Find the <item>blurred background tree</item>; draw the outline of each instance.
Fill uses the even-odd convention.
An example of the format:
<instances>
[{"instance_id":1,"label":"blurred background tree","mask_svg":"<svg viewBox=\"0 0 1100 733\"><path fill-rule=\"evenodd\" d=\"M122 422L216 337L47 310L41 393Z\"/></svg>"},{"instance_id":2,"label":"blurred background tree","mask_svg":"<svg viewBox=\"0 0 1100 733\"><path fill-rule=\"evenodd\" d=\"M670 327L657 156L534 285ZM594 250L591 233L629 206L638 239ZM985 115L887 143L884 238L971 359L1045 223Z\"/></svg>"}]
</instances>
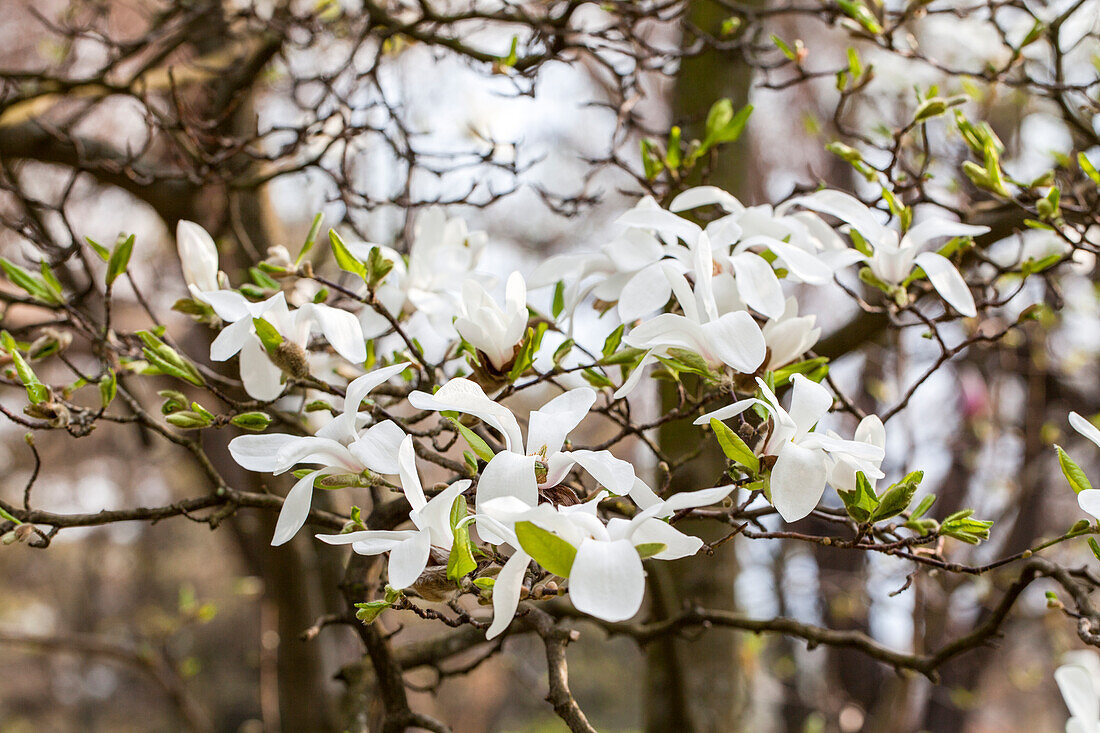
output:
<instances>
[{"instance_id":1,"label":"blurred background tree","mask_svg":"<svg viewBox=\"0 0 1100 733\"><path fill-rule=\"evenodd\" d=\"M816 353L834 359L833 376L863 409L891 415L888 454L904 457L893 473L926 467L940 517L970 505L999 527L993 541L974 550L952 547L952 560L978 566L1063 532L1078 516L1051 450L1068 410L1097 411L1096 184L1079 165L1078 153L1100 162L1096 2L752 2L433 2L188 0L184 2L0 0L0 249L17 264L45 260L60 277L75 310L102 306L85 237L109 244L119 231L136 234L132 289L115 293L115 321L136 328L157 313L180 335L190 323L168 309L183 294L170 236L180 219L197 221L215 235L226 271L244 272L277 246L297 247L316 212L365 240L407 247L413 218L425 205L447 204L509 249L491 268L502 274L568 248L590 248L607 240L613 215L646 193L663 202L690 184L719 184L751 206L826 184L878 201L884 184L909 206L935 205L992 228L971 256L1004 276L1076 244L1077 260L1028 285L1010 309L975 327L995 333L1032 303L1051 305L1019 330L958 352L847 298L830 309ZM0 700L3 730L344 730L380 699L356 632L324 621L343 614L342 557L302 535L286 547L269 547L275 514L260 507L179 505L207 480L189 454L136 424L105 427L80 440L40 431L29 448L18 415L3 425L7 505L21 506L23 485L35 488L25 508L79 517L107 508L177 506L164 523L69 520L45 553L14 546L0 554L7 589L0 599L0 658L9 672ZM638 644L588 628L571 651L574 693L599 730L980 731L1061 726L1050 670L1057 652L1072 645L1072 628L1047 610L1041 583L1025 589L997 641L945 663L938 681L894 671L861 651L723 630ZM928 653L971 629L999 604L1018 571L971 577L921 571L904 561L790 541L763 543L739 536L712 556L682 561L651 581L653 618L676 615L680 601L864 632L888 646ZM415 705L463 730L544 730L556 725L544 702L537 642L519 637L500 648L464 641L446 658L399 651ZM755 108L738 143L716 146L689 169L687 142L705 138L707 114L721 97ZM964 160L982 166L954 112L995 132L1011 192L963 171ZM11 287L1 291L4 328L30 341L63 324L64 314L44 314ZM211 433L201 446L230 486L258 496L281 490L229 461L223 433ZM676 469L675 483L722 471L706 454ZM1062 195L1057 219L1040 216L1040 201L1055 182ZM74 365L93 363L92 345L76 339L65 351ZM1089 560L1076 544L1056 551L1070 566ZM604 334L594 313L582 329L598 345ZM195 328L182 345L205 346L206 330ZM661 438L679 453L677 423ZM925 100L946 100L952 109L934 111ZM413 624L401 639L432 634Z\"/></svg>"}]
</instances>

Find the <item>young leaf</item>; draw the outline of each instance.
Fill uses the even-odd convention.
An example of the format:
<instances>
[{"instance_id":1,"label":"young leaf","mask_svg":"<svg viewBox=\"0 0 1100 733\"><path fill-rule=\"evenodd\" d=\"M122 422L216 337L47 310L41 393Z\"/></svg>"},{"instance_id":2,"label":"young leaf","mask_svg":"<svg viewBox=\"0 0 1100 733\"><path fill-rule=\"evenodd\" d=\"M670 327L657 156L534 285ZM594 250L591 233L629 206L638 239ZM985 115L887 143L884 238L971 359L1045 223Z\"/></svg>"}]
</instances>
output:
<instances>
[{"instance_id":1,"label":"young leaf","mask_svg":"<svg viewBox=\"0 0 1100 733\"><path fill-rule=\"evenodd\" d=\"M668 548L666 544L658 542L637 544L635 547L641 559L646 559L654 556L662 552Z\"/></svg>"},{"instance_id":2,"label":"young leaf","mask_svg":"<svg viewBox=\"0 0 1100 733\"><path fill-rule=\"evenodd\" d=\"M105 280L107 287L111 287L118 277L126 272L131 256L135 239L135 235L131 234L126 238L121 240L117 243L108 260Z\"/></svg>"},{"instance_id":3,"label":"young leaf","mask_svg":"<svg viewBox=\"0 0 1100 733\"><path fill-rule=\"evenodd\" d=\"M458 495L452 505L450 515L450 523L454 537L450 554L447 565L447 577L452 580L457 581L477 568L477 563L473 556L468 525L462 521L467 518L467 503L464 496Z\"/></svg>"},{"instance_id":4,"label":"young leaf","mask_svg":"<svg viewBox=\"0 0 1100 733\"><path fill-rule=\"evenodd\" d=\"M107 409L117 394L117 378L115 372L109 369L107 374L99 380L98 384L101 397L101 406Z\"/></svg>"},{"instance_id":5,"label":"young leaf","mask_svg":"<svg viewBox=\"0 0 1100 733\"><path fill-rule=\"evenodd\" d=\"M7 331L3 331L0 336L3 347L10 355L18 377L25 388L30 402L35 405L49 400L49 389L41 382L19 351L15 340Z\"/></svg>"},{"instance_id":6,"label":"young leaf","mask_svg":"<svg viewBox=\"0 0 1100 733\"><path fill-rule=\"evenodd\" d=\"M923 477L923 473L918 471L907 475L904 479L893 485L880 497L878 505L872 512L869 521L873 523L894 517L906 510Z\"/></svg>"},{"instance_id":7,"label":"young leaf","mask_svg":"<svg viewBox=\"0 0 1100 733\"><path fill-rule=\"evenodd\" d=\"M481 437L468 427L464 425L457 419L453 417L446 417L454 426L466 441L477 457L485 461L490 461L494 456L493 452Z\"/></svg>"},{"instance_id":8,"label":"young leaf","mask_svg":"<svg viewBox=\"0 0 1100 733\"><path fill-rule=\"evenodd\" d=\"M368 277L366 266L353 255L347 248L339 234L334 229L330 229L329 234L331 246L338 266L343 270L349 272L358 276L366 282Z\"/></svg>"},{"instance_id":9,"label":"young leaf","mask_svg":"<svg viewBox=\"0 0 1100 733\"><path fill-rule=\"evenodd\" d=\"M1059 462L1062 472L1072 489L1078 494L1083 491L1092 489L1091 483L1084 472L1079 465L1070 458L1060 446L1055 445L1058 456Z\"/></svg>"},{"instance_id":10,"label":"young leaf","mask_svg":"<svg viewBox=\"0 0 1100 733\"><path fill-rule=\"evenodd\" d=\"M516 535L523 550L533 558L544 568L555 575L565 578L569 576L576 554L576 549L566 541L528 521L522 521L515 524Z\"/></svg>"},{"instance_id":11,"label":"young leaf","mask_svg":"<svg viewBox=\"0 0 1100 733\"><path fill-rule=\"evenodd\" d=\"M856 489L849 491L837 490L848 513L853 519L860 523L868 522L879 505L879 500L863 472L856 472Z\"/></svg>"},{"instance_id":12,"label":"young leaf","mask_svg":"<svg viewBox=\"0 0 1100 733\"><path fill-rule=\"evenodd\" d=\"M711 418L710 425L726 457L748 469L753 476L759 473L759 459L743 440L732 430L723 423L715 418Z\"/></svg>"}]
</instances>

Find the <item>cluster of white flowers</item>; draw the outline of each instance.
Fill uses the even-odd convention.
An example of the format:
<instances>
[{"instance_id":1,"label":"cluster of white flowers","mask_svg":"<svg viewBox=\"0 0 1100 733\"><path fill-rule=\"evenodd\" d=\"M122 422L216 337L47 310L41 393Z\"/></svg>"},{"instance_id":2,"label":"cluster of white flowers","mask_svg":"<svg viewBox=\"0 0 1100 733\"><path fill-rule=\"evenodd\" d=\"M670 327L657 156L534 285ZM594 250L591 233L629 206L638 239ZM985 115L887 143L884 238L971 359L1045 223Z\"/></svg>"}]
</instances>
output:
<instances>
[{"instance_id":1,"label":"cluster of white flowers","mask_svg":"<svg viewBox=\"0 0 1100 733\"><path fill-rule=\"evenodd\" d=\"M488 636L502 633L515 614L532 560L550 575L567 580L569 596L578 610L609 621L628 619L639 610L644 592L643 559L670 560L695 554L704 544L672 526L672 515L721 502L751 479L785 521L797 521L813 512L828 485L851 492L860 472L872 484L883 475L885 429L877 417L864 418L851 440L815 428L835 404L832 393L818 382L820 360L804 361L821 333L812 314L799 315L798 300L785 284L828 288L840 270L863 261L886 286L903 289L917 265L946 302L965 315L975 315L974 300L954 265L937 253L916 251L933 238L977 234L985 229L935 220L922 221L901 237L879 221L879 214L844 194L824 190L777 207L746 207L725 192L706 186L684 192L665 210L648 198L620 217L621 234L595 254L569 254L549 259L527 281L517 272L508 277L503 305L494 300L477 269L487 240L435 207L419 215L407 258L386 247L351 241L345 251L362 262L388 260L386 275L369 284L358 313L325 304L317 290L294 308L282 291L262 300L229 288L211 238L197 225L181 222L177 242L192 297L210 308L222 326L209 357L218 362L240 354L240 376L249 396L269 402L283 395L287 375L308 391L320 385L312 368L333 356L309 337L318 331L334 352L356 368L392 351L392 363L352 379L343 389L344 401L312 435L265 434L240 436L231 442L232 457L245 469L280 474L301 466L280 515L272 544L286 543L308 520L314 487L388 486L395 475L409 507L410 529L355 528L319 539L368 555L388 553L388 583L395 589L413 588L434 557L457 552L472 527L478 540L496 548L482 554L477 577L490 579L494 618ZM755 410L758 466L744 482L660 497L628 462L605 450L574 450L567 438L595 408L603 411L633 392L656 364L693 369L721 392L741 392L741 398L695 420L704 426ZM563 390L540 408L518 416L498 399L502 387L540 378L533 366L543 331L531 326L552 321L571 334L576 312L590 296L622 334L619 360L585 385ZM402 405L451 419L484 463L467 460L468 471L430 498L418 474L417 455L434 449L425 432L412 429ZM527 290L554 286L556 311L532 322ZM714 206L721 216L702 227L679 213ZM411 390L396 379L418 370L435 391ZM815 211L842 219L856 247L850 247ZM386 394L404 395L380 406L367 395L390 381ZM468 426L479 423L497 436L496 452ZM790 400L784 408L775 388L790 383ZM466 512L464 494L474 483L472 512ZM614 513L599 511L601 502L614 496ZM290 265L284 279L311 275ZM346 363L332 375L355 376ZM561 486L577 473L564 501Z\"/></svg>"}]
</instances>

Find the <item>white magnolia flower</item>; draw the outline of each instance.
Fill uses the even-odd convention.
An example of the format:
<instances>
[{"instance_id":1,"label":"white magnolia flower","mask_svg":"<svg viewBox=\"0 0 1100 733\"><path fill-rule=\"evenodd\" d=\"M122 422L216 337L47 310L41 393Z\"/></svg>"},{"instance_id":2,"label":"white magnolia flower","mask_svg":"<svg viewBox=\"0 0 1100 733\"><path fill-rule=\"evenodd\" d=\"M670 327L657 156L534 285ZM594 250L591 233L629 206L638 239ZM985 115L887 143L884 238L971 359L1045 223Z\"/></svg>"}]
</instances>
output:
<instances>
[{"instance_id":1,"label":"white magnolia flower","mask_svg":"<svg viewBox=\"0 0 1100 733\"><path fill-rule=\"evenodd\" d=\"M719 314L712 277L698 276L693 290L681 273L665 268L665 274L684 314L663 313L638 325L623 340L630 346L648 350L627 381L614 393L617 399L629 394L639 382L644 368L658 357L667 355L672 348L686 349L697 354L713 368L727 367L742 373L754 373L764 361L767 347L760 327L748 312L741 310ZM708 235L700 233L693 248L696 273L713 271Z\"/></svg>"},{"instance_id":2,"label":"white magnolia flower","mask_svg":"<svg viewBox=\"0 0 1100 733\"><path fill-rule=\"evenodd\" d=\"M1070 412L1068 418L1071 426L1084 437L1092 442L1100 449L1100 430L1088 420L1076 412ZM1083 490L1077 495L1080 508L1087 513L1100 520L1100 488Z\"/></svg>"},{"instance_id":3,"label":"white magnolia flower","mask_svg":"<svg viewBox=\"0 0 1100 733\"><path fill-rule=\"evenodd\" d=\"M225 361L240 352L240 375L246 391L252 398L271 401L282 393L282 369L271 362L255 330L253 319L264 318L288 341L304 349L314 328L318 329L338 354L349 361L358 364L366 360L365 340L358 319L349 312L322 304L306 303L291 312L282 291L261 303L253 303L238 292L230 290L198 292L197 297L210 305L218 316L227 324L211 345L210 358L214 361Z\"/></svg>"},{"instance_id":4,"label":"white magnolia flower","mask_svg":"<svg viewBox=\"0 0 1100 733\"><path fill-rule=\"evenodd\" d=\"M779 317L768 320L761 329L769 354L765 369L771 371L797 361L818 342L822 329L815 326L816 315L798 316L797 300L793 297L788 297L785 302L784 310Z\"/></svg>"},{"instance_id":5,"label":"white magnolia flower","mask_svg":"<svg viewBox=\"0 0 1100 733\"><path fill-rule=\"evenodd\" d=\"M451 323L459 311L461 287L467 276L474 272L486 248L487 234L481 231L469 232L464 220L457 218L448 219L443 207L429 207L416 218L407 264L401 254L389 247L379 247L385 258L394 262L394 266L374 295L393 317L408 316L407 332L418 340L430 360L437 361L457 335ZM366 338L374 338L387 332L391 326L385 317L368 307L361 311L360 318ZM359 259L366 260L374 244L349 241L346 247Z\"/></svg>"},{"instance_id":6,"label":"white magnolia flower","mask_svg":"<svg viewBox=\"0 0 1100 733\"><path fill-rule=\"evenodd\" d=\"M465 281L460 312L453 326L460 336L485 355L497 370L502 370L515 356L516 348L522 340L527 328L526 285L520 273L514 272L508 277L504 309L500 307L478 281L472 278Z\"/></svg>"},{"instance_id":7,"label":"white magnolia flower","mask_svg":"<svg viewBox=\"0 0 1100 733\"><path fill-rule=\"evenodd\" d=\"M1066 733L1100 733L1100 661L1095 653L1090 651L1079 651L1066 654L1064 659L1066 663L1056 669L1054 677L1071 715L1065 726Z\"/></svg>"},{"instance_id":8,"label":"white magnolia flower","mask_svg":"<svg viewBox=\"0 0 1100 733\"><path fill-rule=\"evenodd\" d=\"M528 423L526 449L516 416L508 408L489 399L478 384L463 378L456 378L447 382L433 395L418 391L409 395L409 403L421 410L454 411L475 416L500 433L505 442L505 449L494 456L483 470L477 486L476 503L479 508L483 502L503 496L513 497L530 506L538 504L539 489L557 486L575 465L579 465L601 485L616 495L629 493L636 477L632 465L613 456L609 451L562 450L566 437L586 416L596 399L595 391L585 386L556 396L539 409L531 411Z\"/></svg>"},{"instance_id":9,"label":"white magnolia flower","mask_svg":"<svg viewBox=\"0 0 1100 733\"><path fill-rule=\"evenodd\" d=\"M508 627L517 609L523 572L531 558L521 547L515 531L516 522L529 522L557 536L575 549L576 553L567 575L570 599L579 611L610 622L627 620L638 612L644 596L645 577L638 545L665 546L651 556L657 559L672 560L695 554L703 545L701 540L684 534L659 518L683 509L709 505L724 499L735 488L731 486L681 493L639 512L631 519L613 518L605 525L595 513L602 493L585 503L566 507L547 504L532 506L512 497L502 497L486 502L475 519L481 532L487 527L503 536L517 550L502 569L493 587L494 619L486 637L492 638Z\"/></svg>"},{"instance_id":10,"label":"white magnolia flower","mask_svg":"<svg viewBox=\"0 0 1100 733\"><path fill-rule=\"evenodd\" d=\"M873 249L870 257L852 249L849 255L850 262L865 261L875 276L888 285L898 286L909 277L916 265L922 268L933 288L961 314L972 317L977 314L973 297L962 276L949 260L935 252L920 251L928 244L937 238L980 235L989 231L989 227L968 225L940 219L927 219L911 227L903 237L880 223L874 212L852 196L838 191L825 190L792 200L801 206L837 217L859 233Z\"/></svg>"},{"instance_id":11,"label":"white magnolia flower","mask_svg":"<svg viewBox=\"0 0 1100 733\"><path fill-rule=\"evenodd\" d=\"M620 320L627 323L660 310L670 299L671 289L663 268L671 266L682 271L686 268L676 259L687 252L681 247L669 247L647 228L632 226L629 212L616 223L628 225L623 233L594 253L560 255L548 259L538 267L529 279L532 289L554 284L560 281L567 283L564 294L564 313L571 315L579 303L589 294L606 303L615 303ZM642 211L661 210L653 198L646 196L635 205L634 210Z\"/></svg>"},{"instance_id":12,"label":"white magnolia flower","mask_svg":"<svg viewBox=\"0 0 1100 733\"><path fill-rule=\"evenodd\" d=\"M829 482L836 490L851 491L856 489L856 474L868 465L881 470L882 459L857 459L846 453L837 452L829 454L833 464L829 472ZM886 442L885 426L877 415L870 414L860 420L852 439L856 442L874 446L884 451ZM879 476L866 475L870 486L875 489ZM840 439L834 432L828 430L829 437Z\"/></svg>"},{"instance_id":13,"label":"white magnolia flower","mask_svg":"<svg viewBox=\"0 0 1100 733\"><path fill-rule=\"evenodd\" d=\"M450 511L455 499L471 485L469 480L457 481L431 499L427 501L417 470L412 436L406 436L400 444L398 456L401 487L411 507L409 517L416 529L410 530L369 530L330 535L318 534L317 538L329 544L351 544L353 551L364 556L389 552L388 573L389 584L396 589L406 588L418 579L426 567L433 547L448 554L454 541L450 522Z\"/></svg>"},{"instance_id":14,"label":"white magnolia flower","mask_svg":"<svg viewBox=\"0 0 1100 733\"><path fill-rule=\"evenodd\" d=\"M756 380L765 399L750 398L701 416L694 424L706 424L713 418L724 420L739 414L755 404L763 405L772 416L773 430L764 448L764 454L777 457L770 475L770 487L772 504L786 522L794 522L807 516L820 502L829 474L830 465L842 460L861 471L871 480L884 476L878 466L884 455L882 447L865 442L844 440L832 435L812 432L813 428L832 406L832 396L823 386L797 374L792 377L793 388L790 408L785 410L774 394L761 379Z\"/></svg>"},{"instance_id":15,"label":"white magnolia flower","mask_svg":"<svg viewBox=\"0 0 1100 733\"><path fill-rule=\"evenodd\" d=\"M193 295L207 291L219 290L219 257L215 242L202 226L190 221L180 220L177 226L177 248L185 280Z\"/></svg>"},{"instance_id":16,"label":"white magnolia flower","mask_svg":"<svg viewBox=\"0 0 1100 733\"><path fill-rule=\"evenodd\" d=\"M275 433L239 436L230 442L229 449L234 460L245 469L278 475L300 464L319 464L321 468L310 472L301 478L287 494L277 522L272 545L280 545L290 540L305 523L311 506L314 481L318 476L345 473L358 474L367 471L383 474L399 473L398 450L405 433L394 423L386 419L362 431L358 429L360 403L371 390L407 368L408 364L403 363L376 370L354 380L347 387L343 412L320 429L315 436L299 436Z\"/></svg>"}]
</instances>

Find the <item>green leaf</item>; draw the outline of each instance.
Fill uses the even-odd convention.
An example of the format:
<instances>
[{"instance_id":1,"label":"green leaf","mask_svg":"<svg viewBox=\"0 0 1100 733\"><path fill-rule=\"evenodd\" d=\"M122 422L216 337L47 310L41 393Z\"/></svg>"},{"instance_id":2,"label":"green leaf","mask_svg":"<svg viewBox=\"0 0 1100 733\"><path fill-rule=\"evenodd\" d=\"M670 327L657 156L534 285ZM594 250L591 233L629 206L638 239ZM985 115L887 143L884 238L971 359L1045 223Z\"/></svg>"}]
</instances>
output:
<instances>
[{"instance_id":1,"label":"green leaf","mask_svg":"<svg viewBox=\"0 0 1100 733\"><path fill-rule=\"evenodd\" d=\"M1100 185L1100 173L1083 152L1078 154L1078 163L1081 169L1095 184Z\"/></svg>"},{"instance_id":2,"label":"green leaf","mask_svg":"<svg viewBox=\"0 0 1100 733\"><path fill-rule=\"evenodd\" d=\"M522 521L515 524L516 535L523 550L544 568L555 575L565 578L569 576L576 554L576 549L566 541L528 521Z\"/></svg>"},{"instance_id":3,"label":"green leaf","mask_svg":"<svg viewBox=\"0 0 1100 733\"><path fill-rule=\"evenodd\" d=\"M331 245L337 265L343 270L349 272L358 276L366 282L368 278L367 270L364 264L353 255L347 248L339 234L333 229L329 229L329 236Z\"/></svg>"},{"instance_id":4,"label":"green leaf","mask_svg":"<svg viewBox=\"0 0 1100 733\"><path fill-rule=\"evenodd\" d=\"M323 213L317 213L314 218L304 243L295 261L295 265L299 265L315 244L323 221Z\"/></svg>"},{"instance_id":5,"label":"green leaf","mask_svg":"<svg viewBox=\"0 0 1100 733\"><path fill-rule=\"evenodd\" d=\"M859 0L837 0L837 4L844 13L856 21L866 30L870 33L876 35L883 32L883 28L874 14Z\"/></svg>"},{"instance_id":6,"label":"green leaf","mask_svg":"<svg viewBox=\"0 0 1100 733\"><path fill-rule=\"evenodd\" d=\"M195 411L187 410L175 412L165 417L166 421L176 427L183 429L202 429L210 426L211 422L207 417Z\"/></svg>"},{"instance_id":7,"label":"green leaf","mask_svg":"<svg viewBox=\"0 0 1100 733\"><path fill-rule=\"evenodd\" d=\"M775 383L778 388L787 384L795 374L801 374L810 377L816 377L813 381L821 381L827 373L829 359L825 357L816 357L782 367L774 372Z\"/></svg>"},{"instance_id":8,"label":"green leaf","mask_svg":"<svg viewBox=\"0 0 1100 733\"><path fill-rule=\"evenodd\" d=\"M601 351L602 355L605 359L614 354L620 345L625 327L625 324L621 324L616 328L606 338Z\"/></svg>"},{"instance_id":9,"label":"green leaf","mask_svg":"<svg viewBox=\"0 0 1100 733\"><path fill-rule=\"evenodd\" d=\"M450 523L454 538L447 566L447 577L456 582L476 569L477 563L473 556L468 523L463 522L467 517L467 502L464 496L460 494L453 502L450 513Z\"/></svg>"},{"instance_id":10,"label":"green leaf","mask_svg":"<svg viewBox=\"0 0 1100 733\"><path fill-rule=\"evenodd\" d=\"M235 426L243 429L255 432L260 432L267 428L271 421L270 416L266 413L259 411L253 411L235 415L230 419L230 423Z\"/></svg>"},{"instance_id":11,"label":"green leaf","mask_svg":"<svg viewBox=\"0 0 1100 733\"><path fill-rule=\"evenodd\" d=\"M1059 462L1062 472L1070 486L1078 494L1083 491L1092 489L1091 483L1084 472L1079 465L1070 458L1060 446L1055 445L1058 456Z\"/></svg>"},{"instance_id":12,"label":"green leaf","mask_svg":"<svg viewBox=\"0 0 1100 733\"><path fill-rule=\"evenodd\" d=\"M758 475L760 467L758 458L739 435L716 418L711 418L710 425L726 457L731 460L748 469L753 476Z\"/></svg>"},{"instance_id":13,"label":"green leaf","mask_svg":"<svg viewBox=\"0 0 1100 733\"><path fill-rule=\"evenodd\" d=\"M917 520L924 516L934 503L936 499L935 495L929 494L922 498L922 499L910 514L910 520Z\"/></svg>"},{"instance_id":14,"label":"green leaf","mask_svg":"<svg viewBox=\"0 0 1100 733\"><path fill-rule=\"evenodd\" d=\"M607 356L600 360L599 364L608 366L619 365L628 365L636 363L640 360L645 353L645 349L633 347L626 347L613 354Z\"/></svg>"},{"instance_id":15,"label":"green leaf","mask_svg":"<svg viewBox=\"0 0 1100 733\"><path fill-rule=\"evenodd\" d=\"M457 419L453 417L447 417L477 456L488 463L494 456L493 452L481 437L476 434L473 430L463 424Z\"/></svg>"},{"instance_id":16,"label":"green leaf","mask_svg":"<svg viewBox=\"0 0 1100 733\"><path fill-rule=\"evenodd\" d=\"M110 253L108 249L89 237L85 236L85 240L97 255L105 262L109 259Z\"/></svg>"},{"instance_id":17,"label":"green leaf","mask_svg":"<svg viewBox=\"0 0 1100 733\"><path fill-rule=\"evenodd\" d=\"M144 343L143 354L150 365L158 371L198 386L204 386L205 382L195 367L150 331L144 330L136 332Z\"/></svg>"},{"instance_id":18,"label":"green leaf","mask_svg":"<svg viewBox=\"0 0 1100 733\"><path fill-rule=\"evenodd\" d=\"M107 374L100 379L98 383L101 399L101 406L107 409L117 394L117 378L114 370L108 369Z\"/></svg>"},{"instance_id":19,"label":"green leaf","mask_svg":"<svg viewBox=\"0 0 1100 733\"><path fill-rule=\"evenodd\" d=\"M1098 545L1097 540L1093 537L1088 537L1087 542L1094 555L1096 559L1100 560L1100 545Z\"/></svg>"},{"instance_id":20,"label":"green leaf","mask_svg":"<svg viewBox=\"0 0 1100 733\"><path fill-rule=\"evenodd\" d=\"M564 281L558 281L555 286L553 294L552 305L552 315L555 320L558 319L564 310L564 293L565 285Z\"/></svg>"},{"instance_id":21,"label":"green leaf","mask_svg":"<svg viewBox=\"0 0 1100 733\"><path fill-rule=\"evenodd\" d=\"M38 378L33 370L25 360L20 352L14 339L6 330L0 333L0 342L3 346L4 350L8 352L11 358L18 377L25 388L30 402L35 405L48 401L50 397L49 390Z\"/></svg>"},{"instance_id":22,"label":"green leaf","mask_svg":"<svg viewBox=\"0 0 1100 733\"><path fill-rule=\"evenodd\" d=\"M108 260L107 265L105 280L107 287L111 287L118 277L126 272L131 257L136 235L131 234L117 243Z\"/></svg>"},{"instance_id":23,"label":"green leaf","mask_svg":"<svg viewBox=\"0 0 1100 733\"><path fill-rule=\"evenodd\" d=\"M862 470L861 471L856 473L856 489L849 491L837 490L849 515L860 524L868 521L879 505L879 500Z\"/></svg>"},{"instance_id":24,"label":"green leaf","mask_svg":"<svg viewBox=\"0 0 1100 733\"><path fill-rule=\"evenodd\" d=\"M655 141L647 138L642 140L640 144L641 148L641 154L644 174L647 180L654 180L663 171L665 167L659 147Z\"/></svg>"},{"instance_id":25,"label":"green leaf","mask_svg":"<svg viewBox=\"0 0 1100 733\"><path fill-rule=\"evenodd\" d=\"M666 543L653 542L634 545L641 559L646 559L654 556L664 551L667 547Z\"/></svg>"},{"instance_id":26,"label":"green leaf","mask_svg":"<svg viewBox=\"0 0 1100 733\"><path fill-rule=\"evenodd\" d=\"M378 246L373 246L369 252L365 279L370 290L374 290L380 284L393 268L395 264L393 260L385 258L381 250Z\"/></svg>"},{"instance_id":27,"label":"green leaf","mask_svg":"<svg viewBox=\"0 0 1100 733\"><path fill-rule=\"evenodd\" d=\"M45 281L27 270L0 256L0 267L11 282L25 291L33 298L43 302L56 303L61 302L51 292Z\"/></svg>"},{"instance_id":28,"label":"green leaf","mask_svg":"<svg viewBox=\"0 0 1100 733\"><path fill-rule=\"evenodd\" d=\"M590 384L597 389L606 388L614 388L614 383L606 376L590 368L582 370L582 377Z\"/></svg>"},{"instance_id":29,"label":"green leaf","mask_svg":"<svg viewBox=\"0 0 1100 733\"><path fill-rule=\"evenodd\" d=\"M573 339L565 339L555 350L552 356L552 360L555 365L559 365L570 352L575 344Z\"/></svg>"},{"instance_id":30,"label":"green leaf","mask_svg":"<svg viewBox=\"0 0 1100 733\"><path fill-rule=\"evenodd\" d=\"M253 322L256 333L268 354L274 355L279 347L283 343L284 338L275 327L266 320L262 318L253 318Z\"/></svg>"},{"instance_id":31,"label":"green leaf","mask_svg":"<svg viewBox=\"0 0 1100 733\"><path fill-rule=\"evenodd\" d=\"M879 499L878 505L871 513L869 522L874 523L897 516L907 509L923 477L923 472L918 471L908 474L905 478L891 486Z\"/></svg>"}]
</instances>

